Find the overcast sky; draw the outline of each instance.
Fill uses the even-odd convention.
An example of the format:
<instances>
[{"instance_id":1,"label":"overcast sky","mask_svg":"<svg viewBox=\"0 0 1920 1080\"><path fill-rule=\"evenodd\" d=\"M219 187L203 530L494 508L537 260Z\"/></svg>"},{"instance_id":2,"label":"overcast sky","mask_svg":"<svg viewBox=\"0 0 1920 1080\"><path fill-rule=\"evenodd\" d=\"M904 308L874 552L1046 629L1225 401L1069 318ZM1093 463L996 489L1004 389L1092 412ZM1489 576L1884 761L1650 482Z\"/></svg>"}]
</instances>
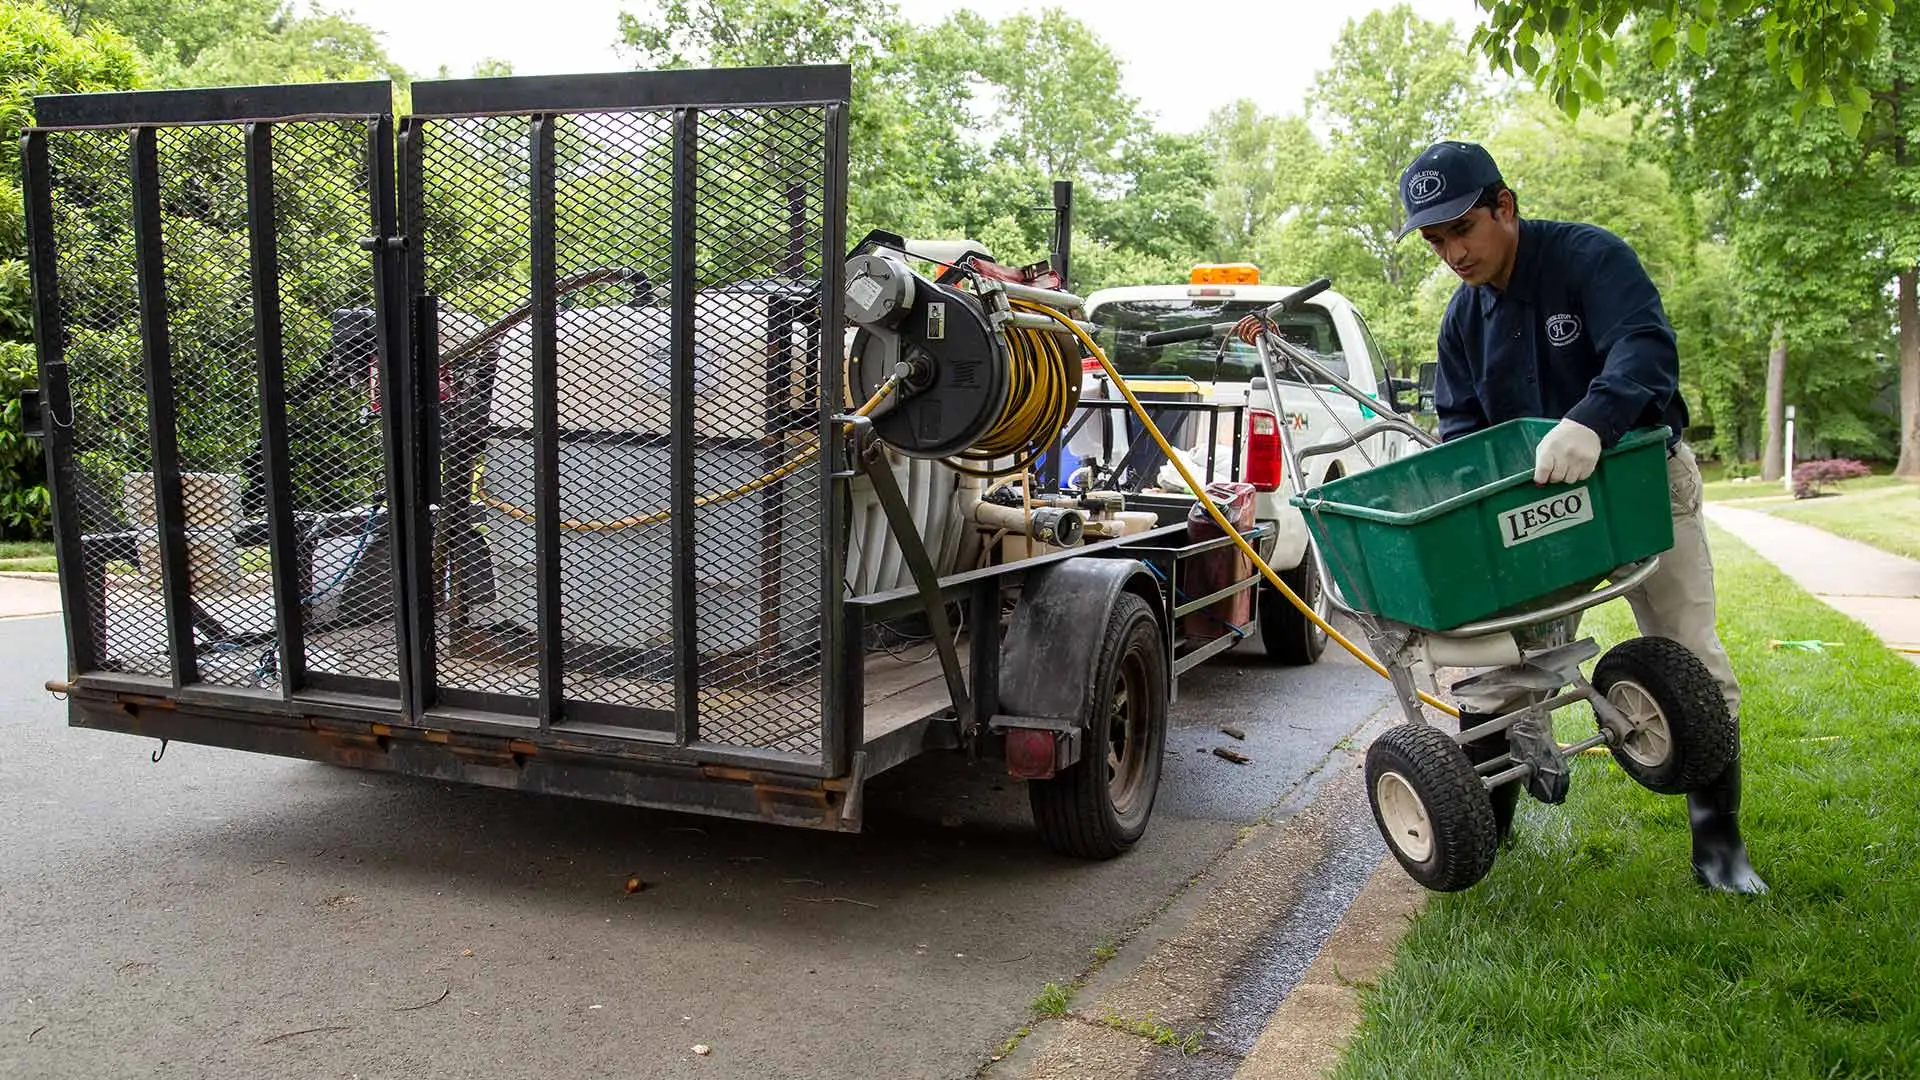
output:
<instances>
[{"instance_id":1,"label":"overcast sky","mask_svg":"<svg viewBox=\"0 0 1920 1080\"><path fill-rule=\"evenodd\" d=\"M1291 0L1203 0L1184 4L1167 0L1053 0L1052 5L1091 25L1124 62L1128 89L1167 131L1197 130L1212 108L1248 96L1272 113L1298 112L1315 72L1326 66L1333 43L1346 21L1390 4L1384 0L1336 2ZM634 66L615 52L618 11L644 9L642 0L346 0L345 9L383 34L390 54L416 77L431 77L444 65L454 76L468 75L476 62L491 56L511 62L517 74L529 75L624 70ZM964 6L994 19L1040 5L1004 0L896 0L912 21L932 24ZM1479 20L1473 0L1410 0L1424 18L1454 21L1463 38Z\"/></svg>"}]
</instances>

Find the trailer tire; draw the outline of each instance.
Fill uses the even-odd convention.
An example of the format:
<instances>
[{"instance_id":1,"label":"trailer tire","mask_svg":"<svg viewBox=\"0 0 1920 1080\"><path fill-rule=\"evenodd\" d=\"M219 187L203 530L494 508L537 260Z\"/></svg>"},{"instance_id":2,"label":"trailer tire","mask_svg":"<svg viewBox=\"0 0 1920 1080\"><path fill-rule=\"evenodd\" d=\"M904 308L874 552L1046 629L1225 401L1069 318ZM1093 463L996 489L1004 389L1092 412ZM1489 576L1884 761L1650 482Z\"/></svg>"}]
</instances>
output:
<instances>
[{"instance_id":1,"label":"trailer tire","mask_svg":"<svg viewBox=\"0 0 1920 1080\"><path fill-rule=\"evenodd\" d=\"M1671 795L1699 791L1719 778L1736 757L1737 724L1727 708L1722 689L1699 657L1678 642L1662 637L1640 637L1621 642L1599 660L1592 681L1595 690L1626 714L1634 729L1624 744L1610 749L1615 760L1628 775L1652 792Z\"/></svg>"},{"instance_id":2,"label":"trailer tire","mask_svg":"<svg viewBox=\"0 0 1920 1080\"><path fill-rule=\"evenodd\" d=\"M1080 858L1108 859L1126 852L1144 833L1161 778L1166 735L1169 675L1161 628L1146 600L1125 591L1114 599L1088 685L1082 715L1084 744L1081 760L1052 779L1028 782L1031 810L1044 843L1055 852Z\"/></svg>"},{"instance_id":3,"label":"trailer tire","mask_svg":"<svg viewBox=\"0 0 1920 1080\"><path fill-rule=\"evenodd\" d=\"M1464 890L1481 880L1491 868L1498 849L1498 830L1491 799L1462 746L1436 727L1421 723L1404 723L1386 731L1368 747L1365 772L1368 797L1378 828L1398 862L1416 882L1430 890L1446 892Z\"/></svg>"},{"instance_id":4,"label":"trailer tire","mask_svg":"<svg viewBox=\"0 0 1920 1080\"><path fill-rule=\"evenodd\" d=\"M1329 641L1327 633L1309 619L1278 590L1262 582L1257 599L1260 634L1268 658L1284 665L1301 666L1313 664L1321 657ZM1324 618L1330 615L1326 589L1320 579L1313 552L1310 548L1297 568L1280 572L1281 579Z\"/></svg>"}]
</instances>

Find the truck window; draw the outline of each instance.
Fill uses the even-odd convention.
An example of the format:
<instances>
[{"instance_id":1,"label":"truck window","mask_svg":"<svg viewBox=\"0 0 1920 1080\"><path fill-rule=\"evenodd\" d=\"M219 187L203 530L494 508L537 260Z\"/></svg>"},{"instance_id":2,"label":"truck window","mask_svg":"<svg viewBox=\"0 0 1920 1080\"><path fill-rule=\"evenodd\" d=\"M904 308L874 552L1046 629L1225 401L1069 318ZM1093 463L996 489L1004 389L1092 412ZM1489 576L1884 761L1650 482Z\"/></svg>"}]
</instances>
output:
<instances>
[{"instance_id":1,"label":"truck window","mask_svg":"<svg viewBox=\"0 0 1920 1080\"><path fill-rule=\"evenodd\" d=\"M1357 310L1353 310L1353 316L1360 329L1363 346L1369 355L1376 391L1383 398L1388 396L1387 389L1389 385L1384 355L1372 335L1366 321Z\"/></svg>"},{"instance_id":2,"label":"truck window","mask_svg":"<svg viewBox=\"0 0 1920 1080\"><path fill-rule=\"evenodd\" d=\"M1257 301L1208 298L1118 300L1098 306L1089 317L1098 328L1096 339L1123 375L1183 375L1203 383L1214 380L1218 340L1187 342L1155 348L1144 347L1140 340L1147 333L1195 325L1235 321L1268 305ZM1312 306L1282 315L1277 327L1287 340L1307 350L1336 373L1348 378L1349 370L1330 314L1322 308ZM1260 371L1257 351L1236 339L1229 338L1224 361L1217 376L1222 382L1245 382Z\"/></svg>"}]
</instances>

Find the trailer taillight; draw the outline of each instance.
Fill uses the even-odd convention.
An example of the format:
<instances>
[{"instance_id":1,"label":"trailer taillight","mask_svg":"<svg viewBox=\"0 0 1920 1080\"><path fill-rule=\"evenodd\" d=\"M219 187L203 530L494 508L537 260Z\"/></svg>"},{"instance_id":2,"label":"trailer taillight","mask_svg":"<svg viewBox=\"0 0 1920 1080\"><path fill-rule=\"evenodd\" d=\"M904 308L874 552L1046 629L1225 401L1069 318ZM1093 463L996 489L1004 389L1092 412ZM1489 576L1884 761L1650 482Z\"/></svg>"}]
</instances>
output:
<instances>
[{"instance_id":1,"label":"trailer taillight","mask_svg":"<svg viewBox=\"0 0 1920 1080\"><path fill-rule=\"evenodd\" d=\"M1280 421L1276 414L1269 410L1254 409L1249 411L1249 434L1247 448L1246 480L1259 491L1271 492L1279 489L1283 477Z\"/></svg>"}]
</instances>

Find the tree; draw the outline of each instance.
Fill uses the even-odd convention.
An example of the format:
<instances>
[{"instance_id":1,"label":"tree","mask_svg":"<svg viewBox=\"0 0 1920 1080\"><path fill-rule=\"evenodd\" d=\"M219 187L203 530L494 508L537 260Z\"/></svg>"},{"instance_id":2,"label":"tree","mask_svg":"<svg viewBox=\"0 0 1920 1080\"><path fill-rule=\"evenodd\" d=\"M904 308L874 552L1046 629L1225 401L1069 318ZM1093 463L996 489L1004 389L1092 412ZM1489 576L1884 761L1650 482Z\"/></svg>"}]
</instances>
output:
<instances>
[{"instance_id":1,"label":"tree","mask_svg":"<svg viewBox=\"0 0 1920 1080\"><path fill-rule=\"evenodd\" d=\"M1039 210L1055 178L1076 181L1076 288L1112 282L1109 273L1132 279L1205 251L1214 227L1205 201L1207 162L1193 141L1157 135L1138 116L1137 102L1123 92L1120 62L1088 26L1058 11L1015 15L996 24L965 10L933 27L913 28L884 0L664 0L621 19L623 45L641 62L655 67L843 62L852 65L855 101L850 130L849 212L852 237L878 226L911 236L961 236L980 241L1002 261L1025 262L1045 254L1050 218Z\"/></svg>"},{"instance_id":2,"label":"tree","mask_svg":"<svg viewBox=\"0 0 1920 1080\"><path fill-rule=\"evenodd\" d=\"M1201 134L1213 156L1214 185L1208 203L1219 224L1211 256L1215 261L1241 261L1252 256L1258 238L1284 213L1306 197L1309 180L1323 152L1305 117L1265 115L1252 100L1242 99L1212 112Z\"/></svg>"},{"instance_id":3,"label":"tree","mask_svg":"<svg viewBox=\"0 0 1920 1080\"><path fill-rule=\"evenodd\" d=\"M1771 225L1755 222L1751 205L1733 216L1755 231L1786 239L1804 229L1830 233L1838 221L1858 246L1825 252L1797 270L1824 280L1836 255L1842 268L1873 261L1896 287L1899 328L1899 474L1920 477L1920 213L1920 163L1913 148L1920 133L1920 6L1891 0L1607 0L1573 7L1544 0L1479 0L1490 16L1474 39L1497 67L1534 74L1570 113L1605 94L1600 71L1611 64L1632 96L1657 102L1667 115L1675 166L1695 187L1715 191L1729 208L1757 192L1773 197ZM1783 377L1796 330L1779 302L1760 304L1775 308L1774 369ZM1780 297L1788 268L1761 257L1748 265L1761 283L1755 295ZM1615 44L1624 23L1633 27L1634 45L1624 54ZM1802 316L1832 307L1804 296L1795 305ZM1814 207L1829 210L1792 226L1783 219ZM1780 417L1769 420L1777 442Z\"/></svg>"},{"instance_id":4,"label":"tree","mask_svg":"<svg viewBox=\"0 0 1920 1080\"><path fill-rule=\"evenodd\" d=\"M407 73L387 56L375 30L338 13L319 10L301 15L283 0L201 0L192 4L179 0L53 0L49 5L75 32L88 25L112 26L139 46L150 67L144 85L163 87L254 85L358 79L391 78L406 85Z\"/></svg>"},{"instance_id":5,"label":"tree","mask_svg":"<svg viewBox=\"0 0 1920 1080\"><path fill-rule=\"evenodd\" d=\"M338 15L322 13L309 16L279 18L250 32L242 27L198 50L190 62L180 63L165 54L155 60L155 85L184 87L391 79L404 86L409 82L406 71L389 57L373 28Z\"/></svg>"},{"instance_id":6,"label":"tree","mask_svg":"<svg viewBox=\"0 0 1920 1080\"><path fill-rule=\"evenodd\" d=\"M284 0L205 0L189 5L176 0L50 0L44 5L62 19L70 31L78 35L89 26L108 26L132 41L150 60L184 67L191 64L201 51L241 34L250 36L262 31L280 15Z\"/></svg>"},{"instance_id":7,"label":"tree","mask_svg":"<svg viewBox=\"0 0 1920 1080\"><path fill-rule=\"evenodd\" d=\"M1916 166L1900 162L1903 130L1912 131L1898 87L1919 58L1912 56L1914 15L1903 9L1900 26L1861 76L1887 86L1854 134L1838 110L1817 110L1795 117L1796 90L1768 67L1759 22L1727 25L1700 54L1688 53L1658 67L1650 61L1661 39L1643 27L1629 43L1624 91L1652 106L1652 130L1660 136L1677 180L1703 194L1711 226L1730 242L1740 282L1739 309L1747 322L1746 335L1768 352L1766 398L1784 406L1789 387L1826 396L1822 403L1800 401L1802 419L1831 431L1864 433L1876 427L1867 406L1890 376L1877 359L1895 319L1884 290L1920 259L1920 240L1914 224ZM1778 407L1768 411L1764 477L1776 479L1791 465L1779 458L1783 418ZM1848 436L1857 451L1885 453L1885 441ZM1902 383L1920 387L1920 358ZM1916 424L1910 417L1900 427L1910 433Z\"/></svg>"},{"instance_id":8,"label":"tree","mask_svg":"<svg viewBox=\"0 0 1920 1080\"><path fill-rule=\"evenodd\" d=\"M1449 137L1478 138L1487 114L1487 101L1476 83L1476 68L1450 23L1429 23L1404 4L1349 22L1335 45L1329 67L1318 75L1311 99L1318 116L1331 130L1328 147L1308 183L1308 193L1295 214L1270 231L1261 246L1263 265L1271 263L1282 277L1300 282L1325 274L1365 311L1376 339L1404 370L1432 350L1435 327L1418 319L1415 296L1435 266L1431 256L1412 242L1395 240L1404 217L1396 182L1402 170L1432 142Z\"/></svg>"},{"instance_id":9,"label":"tree","mask_svg":"<svg viewBox=\"0 0 1920 1080\"><path fill-rule=\"evenodd\" d=\"M1715 37L1735 37L1757 47L1775 74L1791 82L1796 93L1791 105L1796 120L1809 105L1833 106L1843 129L1855 134L1873 105L1873 92L1881 86L1872 72L1889 23L1898 20L1899 0L1585 0L1577 5L1557 0L1476 0L1489 15L1471 42L1497 67L1512 75L1516 68L1537 79L1569 115L1577 115L1583 103L1605 99L1603 72L1621 61L1612 39L1628 20L1643 24L1650 40L1649 60L1659 69L1677 57L1681 39L1693 53L1705 57Z\"/></svg>"},{"instance_id":10,"label":"tree","mask_svg":"<svg viewBox=\"0 0 1920 1080\"><path fill-rule=\"evenodd\" d=\"M40 5L19 0L0 0L0 537L39 535L44 531L50 504L44 484L43 459L38 444L20 435L19 392L38 383L38 369L32 344L31 299L20 174L19 136L30 115L32 98L40 94L121 89L135 85L141 74L141 61L132 43L109 28L94 26L77 35Z\"/></svg>"}]
</instances>

